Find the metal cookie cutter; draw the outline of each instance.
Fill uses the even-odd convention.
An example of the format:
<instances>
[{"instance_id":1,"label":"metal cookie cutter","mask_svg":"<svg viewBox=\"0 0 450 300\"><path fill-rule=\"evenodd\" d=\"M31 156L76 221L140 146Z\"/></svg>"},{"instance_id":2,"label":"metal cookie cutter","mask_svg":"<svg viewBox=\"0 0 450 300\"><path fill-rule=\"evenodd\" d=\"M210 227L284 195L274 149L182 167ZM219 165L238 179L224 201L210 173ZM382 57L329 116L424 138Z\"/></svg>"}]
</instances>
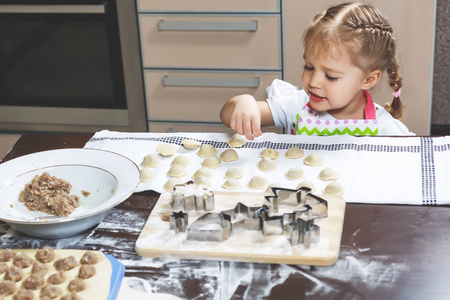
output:
<instances>
[{"instance_id":1,"label":"metal cookie cutter","mask_svg":"<svg viewBox=\"0 0 450 300\"><path fill-rule=\"evenodd\" d=\"M174 212L170 217L170 228L171 230L175 230L175 233L185 232L188 225L188 214L181 211L179 212Z\"/></svg>"},{"instance_id":2,"label":"metal cookie cutter","mask_svg":"<svg viewBox=\"0 0 450 300\"><path fill-rule=\"evenodd\" d=\"M175 185L172 194L171 198L171 202L172 210L191 210L202 211L200 210L210 211L214 210L215 206L214 199L214 193L206 189L200 188L192 181L188 181L187 183Z\"/></svg>"},{"instance_id":3,"label":"metal cookie cutter","mask_svg":"<svg viewBox=\"0 0 450 300\"><path fill-rule=\"evenodd\" d=\"M261 222L261 229L264 235L278 234L285 233L290 241L291 245L296 245L301 244L308 247L314 242L318 242L320 235L320 227L313 222L317 218L328 217L328 205L327 201L315 195L311 194L309 188L302 188L295 190L274 187L272 188L273 196L266 196L266 200L270 202L270 206L263 207L260 212ZM282 215L271 216L269 213L278 212L280 202L291 205L301 205L297 208L291 213L286 213Z\"/></svg>"},{"instance_id":4,"label":"metal cookie cutter","mask_svg":"<svg viewBox=\"0 0 450 300\"><path fill-rule=\"evenodd\" d=\"M291 245L296 245L301 244L307 247L310 247L311 243L319 242L320 236L320 229L318 225L314 224L314 219L309 219L305 220L298 217L294 222L288 224L286 233L290 241Z\"/></svg>"},{"instance_id":5,"label":"metal cookie cutter","mask_svg":"<svg viewBox=\"0 0 450 300\"><path fill-rule=\"evenodd\" d=\"M260 220L257 211L261 209L261 207L250 207L240 202L236 204L235 209L226 210L221 212L224 218L224 219L228 220L231 224L232 229L232 233L239 232L243 230L260 230Z\"/></svg>"},{"instance_id":6,"label":"metal cookie cutter","mask_svg":"<svg viewBox=\"0 0 450 300\"><path fill-rule=\"evenodd\" d=\"M187 240L204 241L215 241L219 242L227 240L231 234L231 223L222 216L224 215L217 213L205 213L199 218L187 227Z\"/></svg>"},{"instance_id":7,"label":"metal cookie cutter","mask_svg":"<svg viewBox=\"0 0 450 300\"><path fill-rule=\"evenodd\" d=\"M328 213L328 205L327 201L311 193L311 189L306 187L302 187L296 190L276 187L272 187L271 190L274 195L265 197L268 202L268 205L271 209L271 213L278 213L279 209L279 205L282 203L291 206L302 206L309 205L311 209L310 214L315 217L327 217Z\"/></svg>"}]
</instances>

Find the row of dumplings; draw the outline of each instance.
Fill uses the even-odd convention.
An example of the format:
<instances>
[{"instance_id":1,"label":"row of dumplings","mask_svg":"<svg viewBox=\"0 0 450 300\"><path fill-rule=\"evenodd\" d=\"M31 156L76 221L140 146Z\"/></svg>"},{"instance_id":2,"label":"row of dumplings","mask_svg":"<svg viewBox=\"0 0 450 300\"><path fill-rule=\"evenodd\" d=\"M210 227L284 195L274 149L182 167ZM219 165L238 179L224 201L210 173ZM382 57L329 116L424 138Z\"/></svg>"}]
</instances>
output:
<instances>
[{"instance_id":1,"label":"row of dumplings","mask_svg":"<svg viewBox=\"0 0 450 300\"><path fill-rule=\"evenodd\" d=\"M222 152L219 157L215 156L218 152L214 146L207 144L201 145L200 141L192 140L182 140L183 147L188 150L194 150L198 149L197 155L203 158L202 167L196 171L192 177L196 184L200 184L206 187L210 187L213 174L212 170L222 165L222 162L229 162L236 161L240 158L235 149L228 149ZM170 178L164 186L164 190L170 190L177 184L184 183L180 178L187 175L187 167L192 163L186 156L176 156L172 161L167 174ZM156 174L153 168L157 168L162 160L155 154L150 154L145 156L141 164L144 168L141 171L141 182L147 182L155 178ZM279 152L273 149L267 148L258 155L261 159L257 165L258 169L265 172L269 172L277 169L277 164L275 160L279 158ZM222 185L223 188L231 190L243 189L243 183L238 180L244 176L244 170L240 167L231 167L226 172L224 176L226 180ZM252 189L259 189L270 188L270 183L265 177L256 175L248 182L247 186ZM175 145L161 143L156 148L157 152L163 157L169 157L174 155L178 149ZM293 167L284 174L287 180L295 180L304 179L306 175L303 169L299 167ZM319 173L319 178L323 180L337 180L339 177L339 172L330 168L325 168ZM323 159L317 154L311 154L304 159L304 164L311 166L323 166ZM296 159L304 156L304 151L295 146L288 149L285 155L287 159ZM324 193L333 194L342 194L343 190L337 182L332 182L325 188ZM232 147L240 147L245 144L239 135L235 135L228 143ZM315 190L311 182L305 181L299 184L297 188L302 187L308 187Z\"/></svg>"}]
</instances>

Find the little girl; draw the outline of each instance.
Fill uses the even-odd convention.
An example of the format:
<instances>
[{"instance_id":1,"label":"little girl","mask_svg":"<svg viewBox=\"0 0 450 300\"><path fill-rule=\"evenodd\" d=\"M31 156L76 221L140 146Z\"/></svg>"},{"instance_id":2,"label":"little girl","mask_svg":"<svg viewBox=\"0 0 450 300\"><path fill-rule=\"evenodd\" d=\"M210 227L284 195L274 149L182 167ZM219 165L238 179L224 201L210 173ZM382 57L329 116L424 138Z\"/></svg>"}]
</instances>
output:
<instances>
[{"instance_id":1,"label":"little girl","mask_svg":"<svg viewBox=\"0 0 450 300\"><path fill-rule=\"evenodd\" d=\"M262 126L282 126L292 134L327 135L414 135L399 120L405 111L400 99L402 79L398 71L399 67L396 58L396 43L391 26L376 8L369 5L354 3L345 3L333 7L314 17L311 25L305 32L303 40L304 46L304 70L302 76L303 90L299 90L289 83L276 79L267 90L269 98L265 101L256 101L252 95L239 95L228 100L221 110L220 116L223 123L249 139L260 136ZM368 90L376 84L385 70L393 92L393 101L384 108L374 103Z\"/></svg>"}]
</instances>

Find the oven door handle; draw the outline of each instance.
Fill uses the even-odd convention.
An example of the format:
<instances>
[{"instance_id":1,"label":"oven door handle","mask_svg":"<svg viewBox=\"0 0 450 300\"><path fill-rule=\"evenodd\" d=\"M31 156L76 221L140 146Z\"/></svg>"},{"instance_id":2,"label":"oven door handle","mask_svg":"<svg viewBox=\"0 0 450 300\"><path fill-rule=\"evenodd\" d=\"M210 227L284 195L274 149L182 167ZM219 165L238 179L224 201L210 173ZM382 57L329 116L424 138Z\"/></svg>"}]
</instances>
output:
<instances>
[{"instance_id":1,"label":"oven door handle","mask_svg":"<svg viewBox=\"0 0 450 300\"><path fill-rule=\"evenodd\" d=\"M40 14L91 14L105 14L105 8L106 2L98 5L0 5L0 13Z\"/></svg>"},{"instance_id":2,"label":"oven door handle","mask_svg":"<svg viewBox=\"0 0 450 300\"><path fill-rule=\"evenodd\" d=\"M173 86L196 87L223 87L227 88L231 87L236 88L258 88L260 84L259 77L249 78L192 78L182 77L176 78L165 75L163 78L163 86Z\"/></svg>"}]
</instances>

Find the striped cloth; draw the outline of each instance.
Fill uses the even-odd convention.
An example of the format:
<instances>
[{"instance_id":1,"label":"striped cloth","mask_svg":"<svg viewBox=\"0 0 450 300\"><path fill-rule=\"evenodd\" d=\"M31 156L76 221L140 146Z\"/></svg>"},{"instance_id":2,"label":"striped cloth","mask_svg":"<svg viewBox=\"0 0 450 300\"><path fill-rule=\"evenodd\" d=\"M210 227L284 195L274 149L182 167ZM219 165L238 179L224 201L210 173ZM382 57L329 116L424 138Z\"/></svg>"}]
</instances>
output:
<instances>
[{"instance_id":1,"label":"striped cloth","mask_svg":"<svg viewBox=\"0 0 450 300\"><path fill-rule=\"evenodd\" d=\"M449 182L450 162L450 137L363 137L343 136L319 137L283 135L266 133L236 150L240 158L233 162L224 162L219 168L213 169L214 175L210 190L224 190L221 185L225 182L224 174L229 167L238 166L243 167L245 174L241 180L243 192L251 190L247 185L253 176L259 175L267 179L269 183L288 188L295 188L301 180L287 180L285 174L292 166L302 167L306 174L305 180L312 181L316 189L315 193L320 195L329 182L319 179L318 174L325 166L339 171L341 175L337 181L345 188L343 196L347 202L360 203L381 203L423 205L435 205L450 204L450 186ZM232 138L233 134L217 133L136 133L99 131L86 143L85 148L93 148L113 151L125 155L142 168L141 163L146 154L157 154L156 147L161 143L169 143L179 147L174 156L184 155L192 162L187 168L187 175L181 178L182 182L190 180L194 172L199 169L204 158L199 157L194 150L186 150L181 146L184 139L195 139L204 144L213 145L218 151L217 156L225 150L230 148L227 142ZM161 158L163 162L155 169L156 179L146 183L141 183L137 191L154 190L158 192L165 192L163 187L169 178L167 174L173 157ZM285 152L292 146L296 146L305 151L305 157L313 153L319 154L324 160L324 165L319 167L306 166L303 162L303 158L295 159L285 159ZM280 156L277 160L277 169L269 172L263 172L256 167L260 159L259 153L266 148L270 148L279 151Z\"/></svg>"}]
</instances>

